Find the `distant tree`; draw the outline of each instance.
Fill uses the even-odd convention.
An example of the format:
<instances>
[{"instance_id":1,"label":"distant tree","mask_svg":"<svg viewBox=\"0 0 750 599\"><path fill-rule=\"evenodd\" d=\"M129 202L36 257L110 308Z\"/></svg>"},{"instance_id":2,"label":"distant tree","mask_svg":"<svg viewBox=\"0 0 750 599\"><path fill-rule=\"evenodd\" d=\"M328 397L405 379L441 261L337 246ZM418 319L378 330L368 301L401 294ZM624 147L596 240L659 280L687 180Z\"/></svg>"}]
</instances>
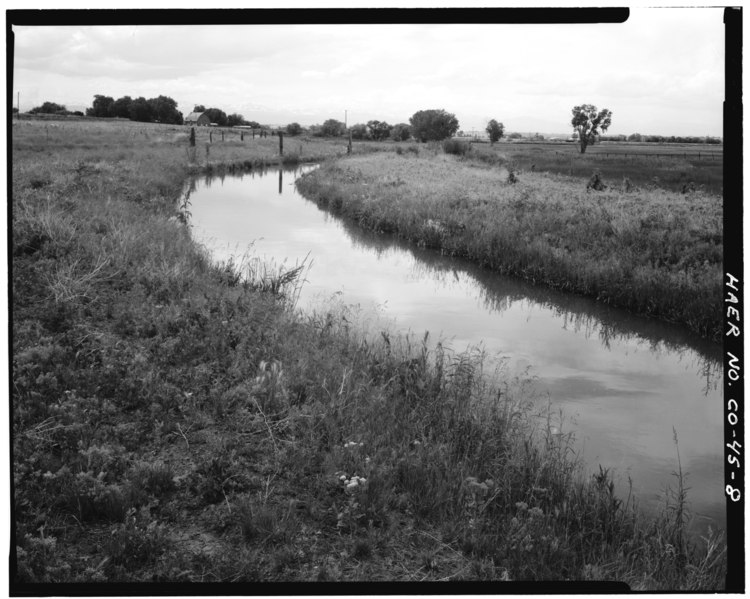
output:
<instances>
[{"instance_id":1,"label":"distant tree","mask_svg":"<svg viewBox=\"0 0 750 599\"><path fill-rule=\"evenodd\" d=\"M144 97L138 97L131 103L130 110L130 119L135 121L144 122L152 122L154 119L154 114L152 106Z\"/></svg>"},{"instance_id":2,"label":"distant tree","mask_svg":"<svg viewBox=\"0 0 750 599\"><path fill-rule=\"evenodd\" d=\"M12 112L13 114L17 114L19 112L18 107L12 107Z\"/></svg>"},{"instance_id":3,"label":"distant tree","mask_svg":"<svg viewBox=\"0 0 750 599\"><path fill-rule=\"evenodd\" d=\"M53 102L46 101L40 106L31 109L29 112L33 114L41 113L46 114L55 114L66 113L67 111L66 107Z\"/></svg>"},{"instance_id":4,"label":"distant tree","mask_svg":"<svg viewBox=\"0 0 750 599\"><path fill-rule=\"evenodd\" d=\"M70 114L77 116L85 116L83 112L81 111L74 111Z\"/></svg>"},{"instance_id":5,"label":"distant tree","mask_svg":"<svg viewBox=\"0 0 750 599\"><path fill-rule=\"evenodd\" d=\"M413 136L418 140L422 142L429 141L439 141L449 137L455 134L459 127L459 123L454 114L449 113L442 109L431 109L429 110L421 110L417 112L410 118L411 130Z\"/></svg>"},{"instance_id":6,"label":"distant tree","mask_svg":"<svg viewBox=\"0 0 750 599\"><path fill-rule=\"evenodd\" d=\"M206 109L204 105L195 105L192 112L196 112L201 113L206 111Z\"/></svg>"},{"instance_id":7,"label":"distant tree","mask_svg":"<svg viewBox=\"0 0 750 599\"><path fill-rule=\"evenodd\" d=\"M404 141L408 140L411 136L411 128L408 124L404 123L400 123L393 126L392 132L392 136L395 141Z\"/></svg>"},{"instance_id":8,"label":"distant tree","mask_svg":"<svg viewBox=\"0 0 750 599\"><path fill-rule=\"evenodd\" d=\"M488 122L486 129L490 139L491 145L498 141L503 137L504 133L504 125L496 120L494 118Z\"/></svg>"},{"instance_id":9,"label":"distant tree","mask_svg":"<svg viewBox=\"0 0 750 599\"><path fill-rule=\"evenodd\" d=\"M303 130L302 126L296 122L292 122L286 126L286 131L288 135L292 136L296 136L301 134Z\"/></svg>"},{"instance_id":10,"label":"distant tree","mask_svg":"<svg viewBox=\"0 0 750 599\"><path fill-rule=\"evenodd\" d=\"M523 137L521 133L515 132L513 132L508 135L508 139L522 139Z\"/></svg>"},{"instance_id":11,"label":"distant tree","mask_svg":"<svg viewBox=\"0 0 750 599\"><path fill-rule=\"evenodd\" d=\"M606 108L599 111L596 106L589 104L575 106L572 110L572 117L571 124L579 136L580 153L585 153L586 147L595 143L600 131L606 132L611 123L612 112Z\"/></svg>"},{"instance_id":12,"label":"distant tree","mask_svg":"<svg viewBox=\"0 0 750 599\"><path fill-rule=\"evenodd\" d=\"M119 118L131 118L131 108L133 101L130 96L123 96L115 101L112 108L112 116Z\"/></svg>"},{"instance_id":13,"label":"distant tree","mask_svg":"<svg viewBox=\"0 0 750 599\"><path fill-rule=\"evenodd\" d=\"M234 113L227 116L227 126L234 127L234 126L243 125L245 122L244 117L240 114Z\"/></svg>"},{"instance_id":14,"label":"distant tree","mask_svg":"<svg viewBox=\"0 0 750 599\"><path fill-rule=\"evenodd\" d=\"M114 108L115 100L111 97L98 94L94 96L94 100L91 108L86 108L86 115L89 116L110 118L114 116Z\"/></svg>"},{"instance_id":15,"label":"distant tree","mask_svg":"<svg viewBox=\"0 0 750 599\"><path fill-rule=\"evenodd\" d=\"M367 122L367 127L370 133L370 136L374 139L380 141L388 138L393 127L386 122L382 122L377 120L372 120Z\"/></svg>"},{"instance_id":16,"label":"distant tree","mask_svg":"<svg viewBox=\"0 0 750 599\"><path fill-rule=\"evenodd\" d=\"M350 126L350 131L353 139L359 140L363 140L368 138L369 134L367 125L360 123Z\"/></svg>"},{"instance_id":17,"label":"distant tree","mask_svg":"<svg viewBox=\"0 0 750 599\"><path fill-rule=\"evenodd\" d=\"M247 121L246 120L245 125L254 128L261 128L262 126L258 122L254 121Z\"/></svg>"},{"instance_id":18,"label":"distant tree","mask_svg":"<svg viewBox=\"0 0 750 599\"><path fill-rule=\"evenodd\" d=\"M148 100L151 110L151 118L162 123L177 124L183 124L183 118L182 113L177 110L177 102L171 98L166 96L161 95L156 98L152 98Z\"/></svg>"},{"instance_id":19,"label":"distant tree","mask_svg":"<svg viewBox=\"0 0 750 599\"><path fill-rule=\"evenodd\" d=\"M328 119L323 123L322 130L322 135L326 137L336 137L341 136L346 132L346 127L344 123L335 119Z\"/></svg>"},{"instance_id":20,"label":"distant tree","mask_svg":"<svg viewBox=\"0 0 750 599\"><path fill-rule=\"evenodd\" d=\"M227 115L221 110L217 108L210 108L204 111L209 117L211 123L215 123L220 126L227 126Z\"/></svg>"},{"instance_id":21,"label":"distant tree","mask_svg":"<svg viewBox=\"0 0 750 599\"><path fill-rule=\"evenodd\" d=\"M640 133L635 133L633 134L632 134L627 137L627 141L633 141L638 142L642 141L642 137Z\"/></svg>"}]
</instances>

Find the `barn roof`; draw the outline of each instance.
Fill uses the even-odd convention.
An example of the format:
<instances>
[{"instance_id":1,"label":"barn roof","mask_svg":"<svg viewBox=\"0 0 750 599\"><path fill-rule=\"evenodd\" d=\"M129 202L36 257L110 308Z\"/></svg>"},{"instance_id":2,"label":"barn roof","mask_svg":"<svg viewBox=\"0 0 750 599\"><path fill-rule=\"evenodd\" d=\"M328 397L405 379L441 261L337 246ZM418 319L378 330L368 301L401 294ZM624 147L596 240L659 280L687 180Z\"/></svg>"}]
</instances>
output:
<instances>
[{"instance_id":1,"label":"barn roof","mask_svg":"<svg viewBox=\"0 0 750 599\"><path fill-rule=\"evenodd\" d=\"M206 113L202 112L192 112L184 119L187 120L193 120L198 121L199 117Z\"/></svg>"}]
</instances>

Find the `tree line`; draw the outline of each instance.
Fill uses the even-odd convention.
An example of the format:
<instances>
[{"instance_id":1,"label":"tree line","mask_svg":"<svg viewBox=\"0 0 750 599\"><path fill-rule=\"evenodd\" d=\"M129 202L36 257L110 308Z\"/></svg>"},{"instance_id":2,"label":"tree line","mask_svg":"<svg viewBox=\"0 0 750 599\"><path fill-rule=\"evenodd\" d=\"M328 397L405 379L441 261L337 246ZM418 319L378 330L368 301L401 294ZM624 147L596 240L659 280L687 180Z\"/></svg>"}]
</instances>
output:
<instances>
[{"instance_id":1,"label":"tree line","mask_svg":"<svg viewBox=\"0 0 750 599\"><path fill-rule=\"evenodd\" d=\"M707 144L722 144L721 138L707 136L703 137L693 136L672 136L650 135L643 135L639 133L635 133L630 135L603 136L599 137L601 141L625 142L623 141L634 142L661 143Z\"/></svg>"},{"instance_id":2,"label":"tree line","mask_svg":"<svg viewBox=\"0 0 750 599\"><path fill-rule=\"evenodd\" d=\"M392 125L384 121L376 120L371 120L366 123L358 123L348 127L341 121L334 119L328 119L321 125L314 125L309 128L309 132L314 136L327 137L339 137L349 133L352 139L382 141L390 138L396 141L405 141L412 138L422 142L431 141L439 141L452 136L457 132L459 124L454 114L448 112L443 109L419 110L409 119L409 123L399 123ZM291 134L299 133L299 126L296 122L287 127L287 132ZM295 133L289 131L293 125Z\"/></svg>"},{"instance_id":3,"label":"tree line","mask_svg":"<svg viewBox=\"0 0 750 599\"><path fill-rule=\"evenodd\" d=\"M306 132L317 137L340 137L350 133L352 139L380 141L386 140L405 141L413 138L418 142L439 141L454 136L460 127L456 115L443 109L419 110L410 117L409 122L392 125L384 121L372 120L347 127L345 123L335 119L328 119L322 124L313 125L306 129L296 122L291 123L285 127L286 134L293 136ZM620 141L656 143L695 143L720 144L722 139L714 137L644 135L639 134L609 136L603 135L611 125L612 112L607 109L598 110L596 106L585 104L573 107L571 123L573 130L572 138L579 144L581 153L585 153L587 146L603 141ZM170 97L161 95L156 98L149 98L124 96L116 100L112 97L96 94L91 108L86 109L86 116L110 118L124 118L136 121L175 124L184 124L183 114L177 110L177 103ZM219 108L207 108L203 105L194 105L193 112L206 113L212 124L229 127L242 125L257 128L264 128L257 121L247 121L240 113L227 114ZM28 112L65 115L74 114L83 116L82 112L69 112L65 106L52 102L46 102ZM495 143L505 136L505 125L492 118L485 129L491 143ZM510 133L508 139L518 139L522 137L519 133ZM544 140L543 136L537 134L533 139Z\"/></svg>"},{"instance_id":4,"label":"tree line","mask_svg":"<svg viewBox=\"0 0 750 599\"><path fill-rule=\"evenodd\" d=\"M155 98L146 99L142 96L134 99L127 95L116 99L107 95L96 94L91 107L86 109L86 116L106 118L122 118L140 122L158 122L172 124L183 124L183 114L177 110L177 102L168 96L161 95Z\"/></svg>"},{"instance_id":5,"label":"tree line","mask_svg":"<svg viewBox=\"0 0 750 599\"><path fill-rule=\"evenodd\" d=\"M41 105L33 108L28 112L31 114L54 114L64 116L71 115L80 116L84 116L83 112L79 111L70 111L63 105L47 101ZM15 107L13 112L16 112Z\"/></svg>"},{"instance_id":6,"label":"tree line","mask_svg":"<svg viewBox=\"0 0 750 599\"><path fill-rule=\"evenodd\" d=\"M184 123L183 114L177 110L177 102L170 97L161 95L156 98L147 99L142 97L134 99L129 96L124 96L116 100L112 97L98 94L94 98L92 106L86 110L86 116L109 118L123 118L143 122L156 122L180 125ZM222 126L232 126L243 125L261 128L260 124L253 121L246 121L243 115L234 113L227 115L223 110L214 107L208 108L202 105L195 105L193 112L206 113L212 123Z\"/></svg>"}]
</instances>

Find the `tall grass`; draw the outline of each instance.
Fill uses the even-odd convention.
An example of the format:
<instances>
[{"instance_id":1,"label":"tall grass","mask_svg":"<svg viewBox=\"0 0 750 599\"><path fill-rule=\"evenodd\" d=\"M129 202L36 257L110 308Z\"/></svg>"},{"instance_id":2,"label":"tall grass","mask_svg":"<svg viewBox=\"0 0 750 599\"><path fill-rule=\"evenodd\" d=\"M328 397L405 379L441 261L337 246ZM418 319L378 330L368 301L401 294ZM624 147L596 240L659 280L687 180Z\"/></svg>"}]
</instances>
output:
<instances>
[{"instance_id":1,"label":"tall grass","mask_svg":"<svg viewBox=\"0 0 750 599\"><path fill-rule=\"evenodd\" d=\"M620 580L642 589L719 589L726 569L724 541L714 535L702 546L682 533L682 512L666 508L662 520L644 520L630 504L621 504L606 473L587 480L571 453L568 437L555 434L533 410L524 381L484 372L479 353L453 354L412 338L364 335L349 307L337 306L302 318L280 297L302 279L303 270L257 265L252 277L236 266L212 264L177 217L184 178L193 168L180 148L139 133L131 145L106 147L108 129L79 130L74 151L63 129L34 139L28 129L16 130L12 169L12 413L14 504L13 589L30 582L214 582L381 580Z\"/></svg>"},{"instance_id":2,"label":"tall grass","mask_svg":"<svg viewBox=\"0 0 750 599\"><path fill-rule=\"evenodd\" d=\"M583 156L574 145L514 144L498 144L494 146L475 144L471 149L479 159L489 160L496 156L505 162L514 162L518 168L528 171L533 170L575 177L588 178L594 172L599 172L607 183L619 186L624 179L629 179L634 185L645 188L660 188L679 193L689 184L706 193L720 196L723 191L723 164L722 151L715 148L704 149L703 156L699 158L697 149L665 146L650 147L610 144L591 146Z\"/></svg>"},{"instance_id":3,"label":"tall grass","mask_svg":"<svg viewBox=\"0 0 750 599\"><path fill-rule=\"evenodd\" d=\"M369 229L395 233L418 244L475 260L484 266L557 288L591 296L601 301L639 313L682 324L710 339L722 338L721 279L723 247L721 198L700 192L681 194L656 188L630 191L613 184L604 192L587 191L584 181L571 177L519 170L511 163L500 168L443 154L412 156L377 154L328 163L299 180L299 190L322 206L346 216ZM508 169L518 182L509 184Z\"/></svg>"}]
</instances>

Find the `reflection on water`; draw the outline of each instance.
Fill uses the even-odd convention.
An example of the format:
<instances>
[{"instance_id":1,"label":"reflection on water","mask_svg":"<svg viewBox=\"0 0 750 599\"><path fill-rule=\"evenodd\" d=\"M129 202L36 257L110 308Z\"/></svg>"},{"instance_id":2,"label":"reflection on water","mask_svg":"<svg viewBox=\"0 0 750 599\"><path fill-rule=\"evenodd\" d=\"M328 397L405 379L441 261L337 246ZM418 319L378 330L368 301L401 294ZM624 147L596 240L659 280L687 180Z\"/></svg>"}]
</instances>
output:
<instances>
[{"instance_id":1,"label":"reflection on water","mask_svg":"<svg viewBox=\"0 0 750 599\"><path fill-rule=\"evenodd\" d=\"M513 373L531 372L537 392L556 411L563 410L565 432L573 430L585 463L595 472L599 464L615 472L624 493L630 476L642 506L649 507L659 500L678 466L673 430L677 432L683 470L688 472L689 499L698 525L724 526L722 394L721 348L670 324L649 320L582 298L504 277L471 263L399 241L393 237L369 233L331 216L297 194L293 181L310 166L285 171L251 172L241 176L194 181L188 192L194 234L211 249L217 259L241 256L251 245L255 254L278 262L299 263L309 254L311 263L297 306L310 310L336 295L348 304L378 307L400 332L429 333L457 351L481 344L490 360L504 360Z\"/></svg>"}]
</instances>

